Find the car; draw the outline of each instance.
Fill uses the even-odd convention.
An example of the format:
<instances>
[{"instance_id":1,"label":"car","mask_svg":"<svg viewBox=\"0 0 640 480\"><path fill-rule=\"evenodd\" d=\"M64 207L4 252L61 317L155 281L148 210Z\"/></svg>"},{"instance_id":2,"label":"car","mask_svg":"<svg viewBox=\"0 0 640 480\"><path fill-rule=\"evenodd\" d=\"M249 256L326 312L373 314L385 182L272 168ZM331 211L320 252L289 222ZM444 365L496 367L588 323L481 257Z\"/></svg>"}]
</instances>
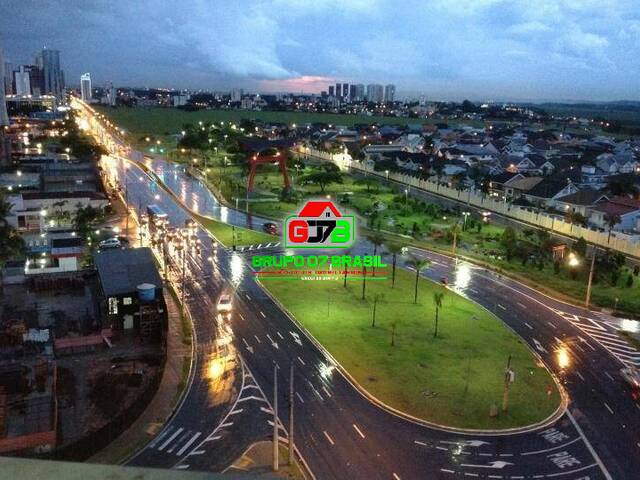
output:
<instances>
[{"instance_id":1,"label":"car","mask_svg":"<svg viewBox=\"0 0 640 480\"><path fill-rule=\"evenodd\" d=\"M277 225L272 222L268 222L263 224L263 228L264 232L265 232L272 235L276 235L278 231L277 229Z\"/></svg>"},{"instance_id":2,"label":"car","mask_svg":"<svg viewBox=\"0 0 640 480\"><path fill-rule=\"evenodd\" d=\"M217 304L217 308L218 312L225 312L223 313L230 312L232 309L232 299L231 295L227 294L222 294L219 299Z\"/></svg>"},{"instance_id":3,"label":"car","mask_svg":"<svg viewBox=\"0 0 640 480\"><path fill-rule=\"evenodd\" d=\"M102 249L120 248L122 244L121 243L119 239L114 237L115 238L111 238L101 241L99 244L99 248Z\"/></svg>"},{"instance_id":4,"label":"car","mask_svg":"<svg viewBox=\"0 0 640 480\"><path fill-rule=\"evenodd\" d=\"M621 368L620 373L623 378L629 385L632 389L636 390L640 389L640 373L637 368L631 367Z\"/></svg>"}]
</instances>

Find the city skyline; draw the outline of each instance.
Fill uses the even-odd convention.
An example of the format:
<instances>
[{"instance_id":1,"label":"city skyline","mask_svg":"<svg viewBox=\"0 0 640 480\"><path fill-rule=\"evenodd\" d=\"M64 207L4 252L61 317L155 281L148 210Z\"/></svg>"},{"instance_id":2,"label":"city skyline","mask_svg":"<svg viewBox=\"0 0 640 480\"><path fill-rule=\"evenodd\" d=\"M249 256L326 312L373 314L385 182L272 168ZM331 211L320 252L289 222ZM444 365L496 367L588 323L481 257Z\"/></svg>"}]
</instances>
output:
<instances>
[{"instance_id":1,"label":"city skyline","mask_svg":"<svg viewBox=\"0 0 640 480\"><path fill-rule=\"evenodd\" d=\"M87 2L67 2L64 9L51 5L11 1L6 4L7 13L0 21L5 57L15 64L26 63L44 45L64 52L64 67L69 77L75 79L89 70L98 85L111 81L119 85L221 90L235 87L258 92L294 92L317 93L333 82L397 84L396 98L426 94L429 98L447 100L639 100L640 96L634 82L639 68L632 55L640 43L640 9L629 1L621 0L601 5L596 2L542 2L532 6L520 1L485 0L448 5L442 1L404 3L398 7L387 2L362 0L345 4L331 0L308 4L293 0L278 0L241 6L212 3L187 2L178 12L165 2L110 2L108 6ZM129 28L135 18L136 29Z\"/></svg>"}]
</instances>

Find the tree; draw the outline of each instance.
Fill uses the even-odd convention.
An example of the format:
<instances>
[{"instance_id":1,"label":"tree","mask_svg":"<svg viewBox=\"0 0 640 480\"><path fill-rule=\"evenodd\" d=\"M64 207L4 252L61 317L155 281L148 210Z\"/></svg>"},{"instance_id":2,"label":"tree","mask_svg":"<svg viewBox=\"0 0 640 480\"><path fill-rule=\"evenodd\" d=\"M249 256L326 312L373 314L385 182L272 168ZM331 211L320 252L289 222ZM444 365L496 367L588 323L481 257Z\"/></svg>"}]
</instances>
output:
<instances>
[{"instance_id":1,"label":"tree","mask_svg":"<svg viewBox=\"0 0 640 480\"><path fill-rule=\"evenodd\" d=\"M444 295L444 292L435 292L433 296L433 299L436 310L435 311L435 321L434 338L436 338L438 333L439 311L442 307Z\"/></svg>"},{"instance_id":2,"label":"tree","mask_svg":"<svg viewBox=\"0 0 640 480\"><path fill-rule=\"evenodd\" d=\"M415 279L414 298L414 304L417 304L418 292L418 285L419 277L421 270L425 269L430 265L430 261L420 258L413 256L411 256L408 263L411 267L415 269L416 275Z\"/></svg>"},{"instance_id":3,"label":"tree","mask_svg":"<svg viewBox=\"0 0 640 480\"><path fill-rule=\"evenodd\" d=\"M604 219L609 228L608 229L608 242L609 244L612 232L612 231L615 226L616 225L621 222L621 218L620 215L616 214L605 214Z\"/></svg>"},{"instance_id":4,"label":"tree","mask_svg":"<svg viewBox=\"0 0 640 480\"><path fill-rule=\"evenodd\" d=\"M402 251L404 247L400 244L396 242L390 242L386 244L387 251L386 253L392 256L392 288L394 288L395 282L395 278L397 261L397 257Z\"/></svg>"},{"instance_id":5,"label":"tree","mask_svg":"<svg viewBox=\"0 0 640 480\"><path fill-rule=\"evenodd\" d=\"M515 231L512 227L508 226L504 230L500 239L501 244L505 249L505 253L508 261L510 261L514 254L517 247L517 235Z\"/></svg>"},{"instance_id":6,"label":"tree","mask_svg":"<svg viewBox=\"0 0 640 480\"><path fill-rule=\"evenodd\" d=\"M580 257L584 258L586 257L587 243L583 237L580 237L573 246L573 249Z\"/></svg>"},{"instance_id":7,"label":"tree","mask_svg":"<svg viewBox=\"0 0 640 480\"><path fill-rule=\"evenodd\" d=\"M375 232L367 237L369 241L373 244L374 248L373 252L373 256L377 256L378 247L384 244L385 239L383 235L378 232ZM375 276L375 267L373 267L373 273Z\"/></svg>"},{"instance_id":8,"label":"tree","mask_svg":"<svg viewBox=\"0 0 640 480\"><path fill-rule=\"evenodd\" d=\"M375 178L371 176L365 176L365 177L357 179L354 183L357 185L365 186L366 188L367 193L369 193L372 187L376 187L375 188L376 193L379 190L380 182Z\"/></svg>"},{"instance_id":9,"label":"tree","mask_svg":"<svg viewBox=\"0 0 640 480\"><path fill-rule=\"evenodd\" d=\"M0 191L0 266L2 266L8 259L23 255L25 251L25 246L24 241L22 238L14 228L7 223L6 218L11 213L12 205L5 198L4 194Z\"/></svg>"},{"instance_id":10,"label":"tree","mask_svg":"<svg viewBox=\"0 0 640 480\"><path fill-rule=\"evenodd\" d=\"M304 176L302 181L315 184L319 186L323 194L327 185L334 183L343 184L342 174L339 169L335 164L329 163L324 163L320 169Z\"/></svg>"},{"instance_id":11,"label":"tree","mask_svg":"<svg viewBox=\"0 0 640 480\"><path fill-rule=\"evenodd\" d=\"M377 306L378 302L380 302L384 300L384 293L376 293L374 296L373 310L372 315L372 328L375 328L376 316L377 310Z\"/></svg>"}]
</instances>

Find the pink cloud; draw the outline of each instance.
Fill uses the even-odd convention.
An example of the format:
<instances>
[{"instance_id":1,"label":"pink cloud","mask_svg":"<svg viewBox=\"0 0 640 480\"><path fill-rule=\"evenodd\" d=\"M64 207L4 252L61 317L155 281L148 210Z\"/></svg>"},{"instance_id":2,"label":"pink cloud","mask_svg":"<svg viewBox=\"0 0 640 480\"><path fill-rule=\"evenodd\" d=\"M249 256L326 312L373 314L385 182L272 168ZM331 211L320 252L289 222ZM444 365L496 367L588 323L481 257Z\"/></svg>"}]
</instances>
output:
<instances>
[{"instance_id":1,"label":"pink cloud","mask_svg":"<svg viewBox=\"0 0 640 480\"><path fill-rule=\"evenodd\" d=\"M318 93L323 90L327 90L328 86L335 83L335 79L331 77L319 76L312 76L305 75L297 77L280 80L264 80L260 81L259 86L262 91L275 92L293 92Z\"/></svg>"}]
</instances>

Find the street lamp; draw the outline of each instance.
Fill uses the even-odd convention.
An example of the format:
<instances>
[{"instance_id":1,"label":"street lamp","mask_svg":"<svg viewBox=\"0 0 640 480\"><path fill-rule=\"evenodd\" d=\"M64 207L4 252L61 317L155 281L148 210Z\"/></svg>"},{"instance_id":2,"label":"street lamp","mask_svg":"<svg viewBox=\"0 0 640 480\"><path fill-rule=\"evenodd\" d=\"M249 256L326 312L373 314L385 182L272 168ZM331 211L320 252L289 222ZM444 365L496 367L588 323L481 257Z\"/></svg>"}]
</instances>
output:
<instances>
[{"instance_id":1,"label":"street lamp","mask_svg":"<svg viewBox=\"0 0 640 480\"><path fill-rule=\"evenodd\" d=\"M462 212L463 217L464 217L462 230L465 231L466 231L466 224L467 218L470 214L470 212L466 211L464 212Z\"/></svg>"}]
</instances>

